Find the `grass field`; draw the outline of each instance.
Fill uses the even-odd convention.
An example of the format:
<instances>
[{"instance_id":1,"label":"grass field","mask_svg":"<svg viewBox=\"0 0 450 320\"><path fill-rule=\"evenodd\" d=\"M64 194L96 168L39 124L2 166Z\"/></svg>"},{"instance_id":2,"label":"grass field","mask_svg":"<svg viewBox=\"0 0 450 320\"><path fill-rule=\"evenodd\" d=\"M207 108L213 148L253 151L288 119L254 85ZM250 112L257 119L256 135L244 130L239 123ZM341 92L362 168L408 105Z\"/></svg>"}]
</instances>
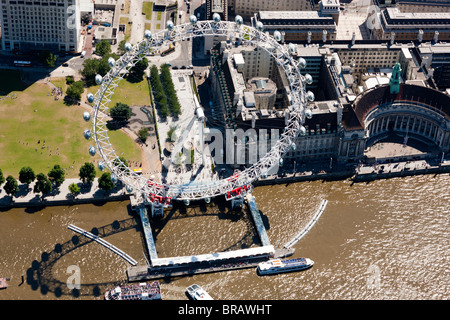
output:
<instances>
[{"instance_id":1,"label":"grass field","mask_svg":"<svg viewBox=\"0 0 450 320\"><path fill-rule=\"evenodd\" d=\"M90 124L83 121L82 114L86 110L78 106L66 106L62 99L56 100L50 95L51 89L45 84L35 83L23 91L11 91L17 94L17 99L5 99L0 102L0 166L5 176L10 174L17 178L20 169L24 166L31 166L36 173L42 172L46 174L54 164L59 164L66 172L66 177L77 178L80 166L86 162L98 163L100 156L90 156L88 152L89 147L94 144L92 140L88 141L83 137L84 129L90 128ZM115 148L117 154L123 156L128 160L141 161L141 152L140 147L122 131L113 131L110 136L110 140ZM4 73L0 69L0 79L4 79ZM99 169L96 173L99 177Z\"/></svg>"},{"instance_id":2,"label":"grass field","mask_svg":"<svg viewBox=\"0 0 450 320\"><path fill-rule=\"evenodd\" d=\"M118 87L115 90L110 103L109 104L109 108L113 107L117 102L121 102L129 105L130 106L137 106L150 105L150 97L148 83L146 77L142 81L138 82L130 82L125 79L121 80ZM88 91L95 94L101 86L92 86L88 88Z\"/></svg>"},{"instance_id":3,"label":"grass field","mask_svg":"<svg viewBox=\"0 0 450 320\"><path fill-rule=\"evenodd\" d=\"M144 14L145 13L146 16L146 20L150 20L152 19L153 7L153 2L143 2L143 6L142 10Z\"/></svg>"}]
</instances>

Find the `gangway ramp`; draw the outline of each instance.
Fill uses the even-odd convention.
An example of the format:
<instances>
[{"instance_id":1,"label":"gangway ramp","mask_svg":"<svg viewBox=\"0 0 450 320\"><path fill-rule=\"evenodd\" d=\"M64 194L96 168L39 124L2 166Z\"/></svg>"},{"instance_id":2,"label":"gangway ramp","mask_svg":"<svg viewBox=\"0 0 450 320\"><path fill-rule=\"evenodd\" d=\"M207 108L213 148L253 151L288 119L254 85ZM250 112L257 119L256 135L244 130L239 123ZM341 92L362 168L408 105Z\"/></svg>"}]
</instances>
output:
<instances>
[{"instance_id":1,"label":"gangway ramp","mask_svg":"<svg viewBox=\"0 0 450 320\"><path fill-rule=\"evenodd\" d=\"M121 250L106 241L99 237L78 227L71 224L68 227L69 229L85 236L93 240L107 248L121 257L134 266L137 265L137 261L132 258L127 254Z\"/></svg>"},{"instance_id":2,"label":"gangway ramp","mask_svg":"<svg viewBox=\"0 0 450 320\"><path fill-rule=\"evenodd\" d=\"M140 206L142 207L139 207L139 213L144 233L150 259L150 261L153 261L158 258L156 248L154 241L151 227L146 208L144 206Z\"/></svg>"},{"instance_id":3,"label":"gangway ramp","mask_svg":"<svg viewBox=\"0 0 450 320\"><path fill-rule=\"evenodd\" d=\"M270 241L267 234L266 230L262 221L261 216L257 207L255 199L253 195L249 194L246 195L247 200L253 219L254 223L262 244L262 246L270 246Z\"/></svg>"}]
</instances>

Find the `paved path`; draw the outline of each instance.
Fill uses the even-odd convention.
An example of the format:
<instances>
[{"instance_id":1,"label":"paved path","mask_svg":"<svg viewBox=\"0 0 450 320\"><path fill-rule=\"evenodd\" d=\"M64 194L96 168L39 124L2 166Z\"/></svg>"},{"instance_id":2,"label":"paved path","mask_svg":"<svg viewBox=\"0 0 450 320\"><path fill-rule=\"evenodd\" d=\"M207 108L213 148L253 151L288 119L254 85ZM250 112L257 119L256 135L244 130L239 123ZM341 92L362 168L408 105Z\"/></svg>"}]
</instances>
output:
<instances>
[{"instance_id":1,"label":"paved path","mask_svg":"<svg viewBox=\"0 0 450 320\"><path fill-rule=\"evenodd\" d=\"M33 189L35 182L33 182L28 186L19 182L19 193L13 198L13 202L11 202L11 197L7 195L3 188L4 184L1 186L0 195L0 207L7 207L14 206L21 207L43 205L58 205L66 203L68 205L76 203L82 203L87 202L115 200L123 199L127 199L128 197L125 187L120 184L114 189L109 192L104 191L98 187L98 181L96 178L91 186L85 185L82 184L80 179L73 178L75 179L66 179L57 189L52 191L52 193L44 197L43 201L40 194L33 193ZM82 190L74 199L69 190L69 184L76 183Z\"/></svg>"}]
</instances>

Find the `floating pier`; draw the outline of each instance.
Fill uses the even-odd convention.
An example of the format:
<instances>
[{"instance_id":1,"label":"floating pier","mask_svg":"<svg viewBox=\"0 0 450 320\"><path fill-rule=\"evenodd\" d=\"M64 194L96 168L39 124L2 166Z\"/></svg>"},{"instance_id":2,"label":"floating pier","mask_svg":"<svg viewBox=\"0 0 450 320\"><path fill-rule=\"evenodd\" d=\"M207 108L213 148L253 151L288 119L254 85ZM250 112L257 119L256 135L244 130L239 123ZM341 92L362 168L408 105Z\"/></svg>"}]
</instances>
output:
<instances>
[{"instance_id":1,"label":"floating pier","mask_svg":"<svg viewBox=\"0 0 450 320\"><path fill-rule=\"evenodd\" d=\"M130 257L130 256L106 241L97 236L78 227L71 224L68 227L69 229L85 236L93 240L107 248L121 257L131 264L133 265L137 265L137 261Z\"/></svg>"},{"instance_id":2,"label":"floating pier","mask_svg":"<svg viewBox=\"0 0 450 320\"><path fill-rule=\"evenodd\" d=\"M151 227L147 211L144 205L138 209L150 258L149 265L141 266L134 266L127 269L128 281L141 281L168 277L181 276L203 273L225 271L230 270L256 267L260 262L265 261L276 255L275 248L271 245L254 198L250 193L246 198L249 204L250 211L257 231L261 241L262 246L231 251L202 254L197 255L159 258L156 250ZM289 251L289 249L284 249L284 251Z\"/></svg>"}]
</instances>

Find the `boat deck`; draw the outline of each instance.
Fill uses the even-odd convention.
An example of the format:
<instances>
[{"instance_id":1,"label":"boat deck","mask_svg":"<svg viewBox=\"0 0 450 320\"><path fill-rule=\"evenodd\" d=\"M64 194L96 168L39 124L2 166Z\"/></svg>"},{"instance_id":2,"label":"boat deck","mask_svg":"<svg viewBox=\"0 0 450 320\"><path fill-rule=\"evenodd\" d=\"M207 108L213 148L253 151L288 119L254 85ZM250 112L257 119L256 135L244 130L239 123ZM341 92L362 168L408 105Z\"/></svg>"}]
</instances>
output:
<instances>
[{"instance_id":1,"label":"boat deck","mask_svg":"<svg viewBox=\"0 0 450 320\"><path fill-rule=\"evenodd\" d=\"M10 279L8 278L0 278L0 289L6 289L8 286L7 281Z\"/></svg>"}]
</instances>

